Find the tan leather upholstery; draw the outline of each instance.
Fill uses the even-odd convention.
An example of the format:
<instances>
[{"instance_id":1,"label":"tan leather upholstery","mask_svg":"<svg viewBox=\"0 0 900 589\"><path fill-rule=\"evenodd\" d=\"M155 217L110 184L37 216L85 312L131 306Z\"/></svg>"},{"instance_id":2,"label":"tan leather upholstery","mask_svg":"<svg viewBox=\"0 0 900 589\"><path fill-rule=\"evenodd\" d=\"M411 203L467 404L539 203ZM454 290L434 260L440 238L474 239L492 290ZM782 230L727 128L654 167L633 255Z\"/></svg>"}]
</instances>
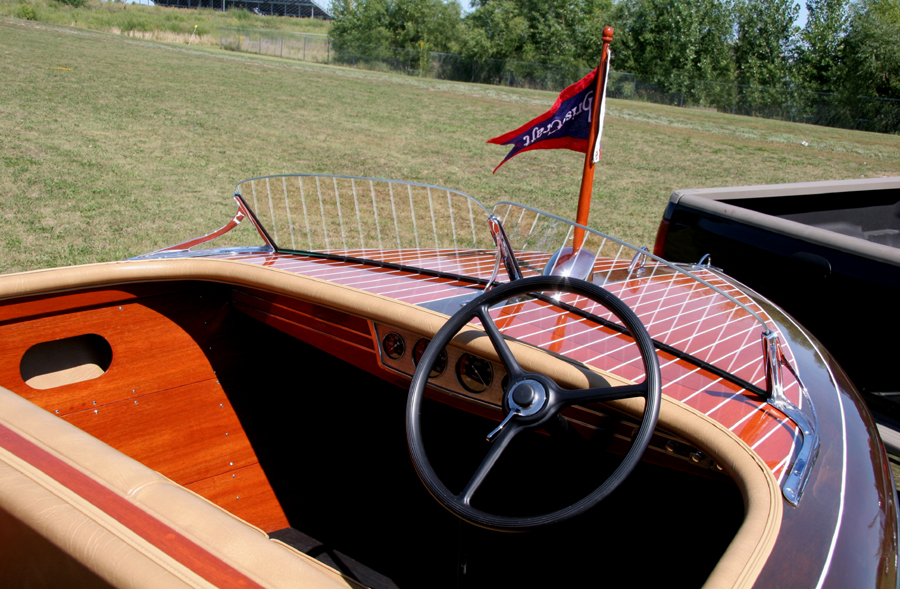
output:
<instances>
[{"instance_id":1,"label":"tan leather upholstery","mask_svg":"<svg viewBox=\"0 0 900 589\"><path fill-rule=\"evenodd\" d=\"M85 287L133 282L179 280L205 280L252 287L313 302L432 337L447 319L445 315L374 294L275 269L233 261L208 259L171 259L167 260L131 261L34 272L0 277L0 300L5 298ZM721 465L736 482L744 497L746 514L744 523L707 582L707 588L751 587L771 551L781 526L782 500L779 487L770 470L746 444L721 424L673 399L664 396L659 425L696 445ZM241 528L240 539L218 546L216 528L220 521L231 529L237 522L227 522L227 513L206 522L206 516L195 517L193 509L215 510L197 497L171 506L166 498L180 494L166 480L137 485L130 472L141 465L123 466L121 472L107 473L107 468L91 460L92 451L77 456L135 499L186 533L204 543L209 542L225 560L236 558L237 563L255 572L261 557L240 553L236 547L255 532ZM525 369L544 372L565 386L582 387L594 378L586 368L565 362L547 353L513 342L511 346ZM459 333L453 344L471 347L475 352L490 357L496 354L483 333L473 328ZM634 415L642 414L643 401L632 399L614 403L618 409ZM313 567L298 560L296 566L308 572ZM621 380L612 375L602 374L611 384ZM139 480L144 481L148 473L141 471ZM0 404L0 415L6 414Z\"/></svg>"},{"instance_id":2,"label":"tan leather upholstery","mask_svg":"<svg viewBox=\"0 0 900 589\"><path fill-rule=\"evenodd\" d=\"M102 586L104 582L119 587L211 587L199 567L183 564L164 551L173 534L182 537L199 550L236 569L238 573L264 587L314 587L329 588L355 586L332 569L277 542L270 541L264 533L51 414L0 387L0 425L13 435L0 435L0 538L23 542L30 547L15 560L1 559L0 585L8 586L26 570L47 570L45 578L29 578L29 584L70 587L69 575L84 586ZM72 484L63 470L53 470L55 464L73 467L96 484L122 498L140 515L160 522L172 530L159 539L121 515L113 517L106 508L110 501L91 502L92 490ZM48 451L50 466L28 453ZM25 442L11 450L9 439L19 435Z\"/></svg>"}]
</instances>

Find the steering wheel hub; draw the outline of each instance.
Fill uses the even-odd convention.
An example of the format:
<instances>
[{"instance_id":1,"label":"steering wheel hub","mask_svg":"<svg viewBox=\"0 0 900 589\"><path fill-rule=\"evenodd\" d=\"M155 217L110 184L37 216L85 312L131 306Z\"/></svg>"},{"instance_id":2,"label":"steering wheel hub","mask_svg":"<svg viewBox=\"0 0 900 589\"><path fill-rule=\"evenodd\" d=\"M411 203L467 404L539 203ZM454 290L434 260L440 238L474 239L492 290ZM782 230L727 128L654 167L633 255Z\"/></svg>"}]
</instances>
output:
<instances>
[{"instance_id":1,"label":"steering wheel hub","mask_svg":"<svg viewBox=\"0 0 900 589\"><path fill-rule=\"evenodd\" d=\"M516 411L522 414L534 414L542 408L546 400L546 390L540 382L532 379L526 379L515 384L510 390L508 399L508 403L512 411Z\"/></svg>"}]
</instances>

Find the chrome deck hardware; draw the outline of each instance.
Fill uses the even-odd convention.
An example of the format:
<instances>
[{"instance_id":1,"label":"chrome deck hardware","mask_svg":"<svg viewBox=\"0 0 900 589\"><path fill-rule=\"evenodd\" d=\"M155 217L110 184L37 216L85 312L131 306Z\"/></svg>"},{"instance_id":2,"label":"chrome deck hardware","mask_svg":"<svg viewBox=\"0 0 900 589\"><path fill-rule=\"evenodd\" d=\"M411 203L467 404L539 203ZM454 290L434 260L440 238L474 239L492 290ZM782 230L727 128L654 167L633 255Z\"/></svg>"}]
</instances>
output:
<instances>
[{"instance_id":1,"label":"chrome deck hardware","mask_svg":"<svg viewBox=\"0 0 900 589\"><path fill-rule=\"evenodd\" d=\"M809 398L808 391L797 373L784 356L777 333L769 332L762 336L766 365L767 390L769 394L768 403L789 417L800 429L803 440L796 457L782 484L782 490L785 497L795 507L799 502L819 450L819 442L817 432L817 419L814 407ZM784 390L782 366L786 368L793 375L800 389L801 401L805 400L811 414L810 417L786 397Z\"/></svg>"}]
</instances>

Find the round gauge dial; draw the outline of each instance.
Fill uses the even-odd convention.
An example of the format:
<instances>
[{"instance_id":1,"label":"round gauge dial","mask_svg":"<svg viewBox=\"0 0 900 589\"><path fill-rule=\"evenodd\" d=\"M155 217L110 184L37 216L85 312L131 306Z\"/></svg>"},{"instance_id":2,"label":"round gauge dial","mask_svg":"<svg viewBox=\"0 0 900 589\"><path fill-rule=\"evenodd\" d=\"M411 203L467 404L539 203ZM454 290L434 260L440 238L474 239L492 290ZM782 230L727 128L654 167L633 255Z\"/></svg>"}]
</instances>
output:
<instances>
[{"instance_id":1,"label":"round gauge dial","mask_svg":"<svg viewBox=\"0 0 900 589\"><path fill-rule=\"evenodd\" d=\"M434 378L439 376L445 371L448 360L446 349L442 349L429 374L429 378ZM430 340L422 338L418 340L414 347L413 356L414 364L417 366L423 355L430 341Z\"/></svg>"},{"instance_id":2,"label":"round gauge dial","mask_svg":"<svg viewBox=\"0 0 900 589\"><path fill-rule=\"evenodd\" d=\"M489 388L493 379L493 369L491 363L484 359L469 354L465 354L460 357L456 367L457 378L464 388L470 392L475 393L479 393L483 392Z\"/></svg>"},{"instance_id":3,"label":"round gauge dial","mask_svg":"<svg viewBox=\"0 0 900 589\"><path fill-rule=\"evenodd\" d=\"M394 332L390 332L382 339L382 347L386 355L390 358L396 360L402 357L405 351L405 342L402 336Z\"/></svg>"}]
</instances>

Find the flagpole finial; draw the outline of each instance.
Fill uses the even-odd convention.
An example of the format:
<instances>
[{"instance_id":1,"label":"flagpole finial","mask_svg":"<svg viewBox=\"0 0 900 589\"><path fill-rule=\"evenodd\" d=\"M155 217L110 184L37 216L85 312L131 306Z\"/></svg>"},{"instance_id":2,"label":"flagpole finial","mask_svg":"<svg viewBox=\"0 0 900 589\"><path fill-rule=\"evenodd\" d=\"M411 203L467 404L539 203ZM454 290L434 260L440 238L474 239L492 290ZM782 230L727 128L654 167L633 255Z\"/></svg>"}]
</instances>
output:
<instances>
[{"instance_id":1,"label":"flagpole finial","mask_svg":"<svg viewBox=\"0 0 900 589\"><path fill-rule=\"evenodd\" d=\"M605 26L602 32L602 41L605 43L610 43L613 37L614 31L613 27L609 26Z\"/></svg>"}]
</instances>

